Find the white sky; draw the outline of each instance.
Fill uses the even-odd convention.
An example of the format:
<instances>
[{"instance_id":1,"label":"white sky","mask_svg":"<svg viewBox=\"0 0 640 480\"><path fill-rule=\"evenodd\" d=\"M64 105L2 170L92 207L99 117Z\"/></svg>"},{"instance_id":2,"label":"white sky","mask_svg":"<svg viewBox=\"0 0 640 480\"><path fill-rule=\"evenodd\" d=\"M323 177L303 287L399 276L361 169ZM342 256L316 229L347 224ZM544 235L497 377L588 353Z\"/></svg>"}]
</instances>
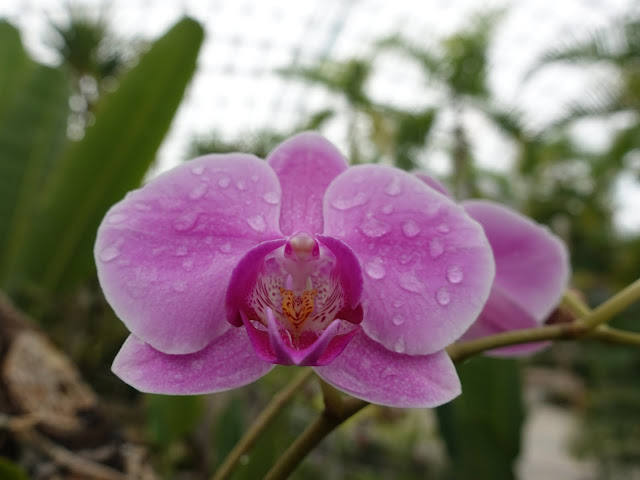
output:
<instances>
[{"instance_id":1,"label":"white sky","mask_svg":"<svg viewBox=\"0 0 640 480\"><path fill-rule=\"evenodd\" d=\"M183 14L191 15L204 24L207 34L199 60L199 68L170 132L159 154L159 171L167 169L184 159L186 146L195 133L204 134L214 129L231 136L269 125L284 129L308 112L314 111L328 100L322 91L284 80L274 73L274 69L290 65L295 58L306 65L326 56L339 59L365 54L372 41L399 31L408 37L434 41L465 26L470 14L498 6L511 6L497 33L491 53L491 86L498 99L526 111L533 125L541 125L561 113L563 105L579 96L593 79L574 71L549 69L523 85L521 81L524 72L540 54L552 46L568 42L628 11L632 0L348 0L154 0L114 0L106 3L114 30L126 37L154 38L161 34ZM20 28L27 48L42 61L55 62L51 48L46 45L47 18L63 19L67 0L0 0L0 17L7 18ZM400 64L377 70L371 87L373 94L381 100L404 105L413 105L422 85L418 70ZM616 201L619 206L618 223L625 229L640 230L640 189L631 178L620 181ZM504 170L509 152L503 141L489 133L475 145L478 162L485 167ZM344 151L346 131L338 125L324 133ZM593 128L588 137L596 143L606 140L606 132ZM479 119L469 118L470 126L482 133L486 128ZM97 13L103 0L83 0L80 4L91 5ZM438 172L447 166L436 158L430 166Z\"/></svg>"}]
</instances>

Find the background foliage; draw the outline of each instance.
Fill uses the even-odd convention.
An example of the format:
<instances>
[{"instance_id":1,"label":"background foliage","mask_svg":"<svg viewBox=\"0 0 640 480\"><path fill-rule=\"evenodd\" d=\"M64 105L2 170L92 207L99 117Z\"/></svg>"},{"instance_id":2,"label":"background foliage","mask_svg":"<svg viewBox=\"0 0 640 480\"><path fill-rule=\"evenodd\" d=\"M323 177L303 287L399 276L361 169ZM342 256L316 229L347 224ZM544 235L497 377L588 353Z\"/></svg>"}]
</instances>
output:
<instances>
[{"instance_id":1,"label":"background foliage","mask_svg":"<svg viewBox=\"0 0 640 480\"><path fill-rule=\"evenodd\" d=\"M125 418L153 450L156 467L168 478L200 478L212 472L262 407L292 374L284 367L243 390L213 396L171 397L137 394L109 374L109 364L127 333L105 303L97 286L91 252L96 228L109 206L142 182L170 125L194 71L204 33L200 23L185 17L149 46L135 41L133 50L111 35L106 19L93 20L72 9L67 24L53 24L62 63L55 67L40 65L25 52L17 28L4 21L0 26L0 285L71 354L95 388L117 412L129 405ZM613 191L622 175L639 176L637 161L640 133L640 20L627 16L605 30L588 32L583 39L548 52L530 69L529 79L560 63L579 69L605 63L612 69L612 81L599 87L581 103L567 105L565 114L553 123L534 130L517 107L498 103L486 83L491 70L487 53L504 12L492 12L472 18L467 28L434 42L415 43L399 35L381 39L371 48L372 56L281 69L281 76L328 91L333 101L307 116L292 131L278 132L266 126L260 131L230 139L217 132L191 140L189 154L246 150L263 157L282 139L298 130L325 128L337 116L345 117L349 141L347 155L352 163L381 162L407 169L430 168L428 153L437 150L449 161L451 174L443 179L458 198L487 197L508 203L555 230L570 246L575 285L593 306L637 277L640 258L638 235L619 232L614 223ZM576 437L573 453L595 460L601 478L629 478L640 471L640 387L636 374L640 359L639 352L593 345L558 345L526 361L475 359L459 368L465 395L437 411L437 425L431 412L371 408L323 444L293 477L298 478L384 478L403 479L444 478L515 479L526 407L522 400L528 386L520 375L533 367L569 373L585 386L577 391L545 389L544 400L562 405L582 419L581 434ZM309 385L244 461L234 478L258 479L320 407L319 390ZM367 85L381 55L400 55L424 72L426 106L405 110L372 99ZM481 116L512 145L516 160L506 174L479 168L470 139L470 117ZM575 131L584 121L605 123L622 114L629 119L622 128L613 129L607 147L594 152ZM638 307L621 315L616 324L637 331ZM18 457L1 461L0 471L14 471Z\"/></svg>"}]
</instances>

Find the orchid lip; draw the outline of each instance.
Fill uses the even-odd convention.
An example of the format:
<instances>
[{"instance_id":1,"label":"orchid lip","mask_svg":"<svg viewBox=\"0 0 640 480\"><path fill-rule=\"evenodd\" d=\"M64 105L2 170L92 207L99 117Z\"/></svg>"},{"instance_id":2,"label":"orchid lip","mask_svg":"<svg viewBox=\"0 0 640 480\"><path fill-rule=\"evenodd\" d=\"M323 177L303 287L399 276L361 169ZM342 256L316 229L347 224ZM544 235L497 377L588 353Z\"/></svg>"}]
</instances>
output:
<instances>
[{"instance_id":1,"label":"orchid lip","mask_svg":"<svg viewBox=\"0 0 640 480\"><path fill-rule=\"evenodd\" d=\"M227 306L227 316L232 324L237 326L244 325L251 338L255 353L265 361L284 364L311 365L325 364L339 354L358 330L355 326L362 321L363 311L360 301L361 290L352 286L362 279L355 256L339 240L332 241L325 237L311 235L305 232L298 232L282 242L259 246L248 252L236 266L228 289Z\"/></svg>"}]
</instances>

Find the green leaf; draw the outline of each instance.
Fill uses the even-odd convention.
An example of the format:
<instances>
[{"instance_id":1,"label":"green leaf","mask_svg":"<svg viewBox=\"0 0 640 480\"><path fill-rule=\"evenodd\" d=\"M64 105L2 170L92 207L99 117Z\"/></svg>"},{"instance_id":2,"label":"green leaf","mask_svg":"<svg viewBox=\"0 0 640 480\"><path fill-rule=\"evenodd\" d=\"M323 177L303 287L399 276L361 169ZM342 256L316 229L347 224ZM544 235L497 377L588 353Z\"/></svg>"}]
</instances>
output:
<instances>
[{"instance_id":1,"label":"green leaf","mask_svg":"<svg viewBox=\"0 0 640 480\"><path fill-rule=\"evenodd\" d=\"M21 467L7 459L0 456L0 477L4 480L28 480L29 477L27 475Z\"/></svg>"},{"instance_id":2,"label":"green leaf","mask_svg":"<svg viewBox=\"0 0 640 480\"><path fill-rule=\"evenodd\" d=\"M514 462L520 451L520 439L524 413L521 397L521 387L518 366L514 360L477 357L459 367L459 374L462 382L463 394L455 400L437 409L438 418L441 432L446 444L454 469L452 477L456 479L497 480L514 480Z\"/></svg>"},{"instance_id":3,"label":"green leaf","mask_svg":"<svg viewBox=\"0 0 640 480\"><path fill-rule=\"evenodd\" d=\"M4 111L6 107L6 103L12 96L13 92L16 87L20 86L22 77L33 65L23 48L18 30L9 23L5 21L0 21L0 113Z\"/></svg>"},{"instance_id":4,"label":"green leaf","mask_svg":"<svg viewBox=\"0 0 640 480\"><path fill-rule=\"evenodd\" d=\"M12 93L0 111L0 219L0 286L7 288L16 280L16 264L20 250L26 241L35 206L40 194L44 177L66 141L66 125L68 113L68 80L62 71L42 66L33 66L20 74L20 88L11 87ZM5 80L0 80L5 87ZM5 79L3 74L0 79Z\"/></svg>"},{"instance_id":5,"label":"green leaf","mask_svg":"<svg viewBox=\"0 0 640 480\"><path fill-rule=\"evenodd\" d=\"M195 70L197 57L204 33L202 27L194 20L186 18L177 23L168 33L154 43L149 51L140 59L139 64L123 77L118 90L104 100L96 114L95 125L87 130L85 137L68 151L46 188L37 225L25 259L25 267L31 280L44 287L52 289L67 286L87 275L94 269L92 250L98 225L110 206L121 199L126 192L139 185L152 162L183 96L185 89Z\"/></svg>"},{"instance_id":6,"label":"green leaf","mask_svg":"<svg viewBox=\"0 0 640 480\"><path fill-rule=\"evenodd\" d=\"M192 432L201 419L204 409L203 396L172 396L147 394L146 398L147 424L152 443L159 446L166 447L172 443L181 439L186 435Z\"/></svg>"}]
</instances>

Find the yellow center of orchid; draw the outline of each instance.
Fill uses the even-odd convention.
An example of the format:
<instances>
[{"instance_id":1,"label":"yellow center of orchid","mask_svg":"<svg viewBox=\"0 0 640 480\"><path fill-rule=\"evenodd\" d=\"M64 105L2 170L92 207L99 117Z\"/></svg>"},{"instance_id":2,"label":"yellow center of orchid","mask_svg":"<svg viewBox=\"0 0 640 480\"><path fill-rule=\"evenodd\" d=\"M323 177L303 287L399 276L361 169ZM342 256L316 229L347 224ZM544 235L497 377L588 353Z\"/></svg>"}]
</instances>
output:
<instances>
[{"instance_id":1,"label":"yellow center of orchid","mask_svg":"<svg viewBox=\"0 0 640 480\"><path fill-rule=\"evenodd\" d=\"M313 311L314 307L314 300L317 293L317 289L304 291L302 295L300 296L295 295L293 291L280 287L280 292L282 296L282 312L295 328L300 328L309 317Z\"/></svg>"}]
</instances>

